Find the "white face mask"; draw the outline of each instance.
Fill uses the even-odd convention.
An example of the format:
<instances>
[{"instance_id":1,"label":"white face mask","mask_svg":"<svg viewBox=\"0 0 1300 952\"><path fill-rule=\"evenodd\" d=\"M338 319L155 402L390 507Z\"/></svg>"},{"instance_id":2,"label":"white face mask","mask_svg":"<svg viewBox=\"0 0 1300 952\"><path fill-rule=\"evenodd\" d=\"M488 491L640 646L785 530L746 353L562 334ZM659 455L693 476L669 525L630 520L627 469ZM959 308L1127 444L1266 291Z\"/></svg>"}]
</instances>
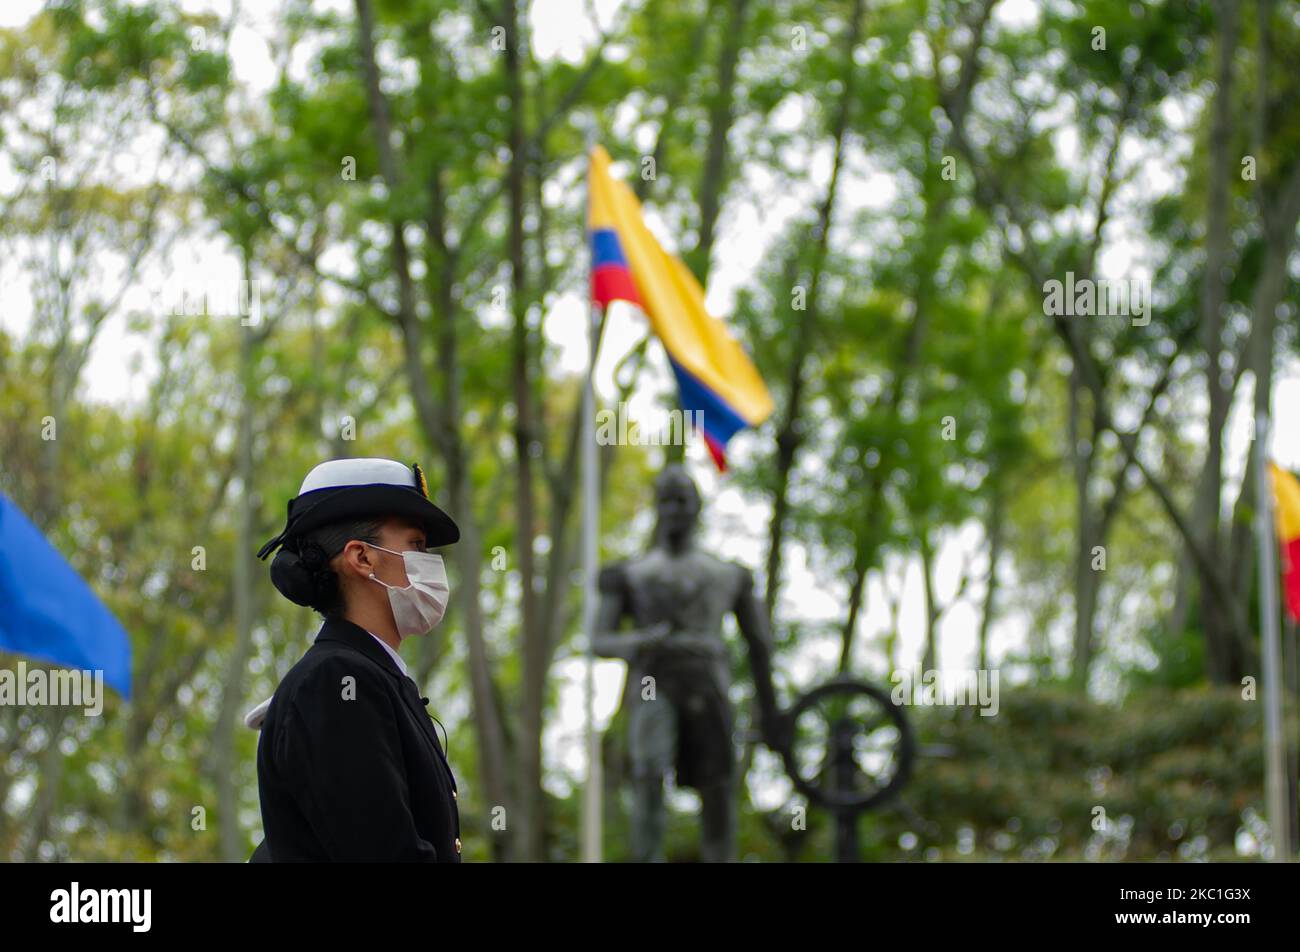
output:
<instances>
[{"instance_id":1,"label":"white face mask","mask_svg":"<svg viewBox=\"0 0 1300 952\"><path fill-rule=\"evenodd\" d=\"M423 634L431 630L442 620L449 597L449 586L442 556L418 551L399 552L372 545L372 547L402 557L409 584L405 587L390 585L377 578L373 572L368 577L386 587L399 636Z\"/></svg>"}]
</instances>

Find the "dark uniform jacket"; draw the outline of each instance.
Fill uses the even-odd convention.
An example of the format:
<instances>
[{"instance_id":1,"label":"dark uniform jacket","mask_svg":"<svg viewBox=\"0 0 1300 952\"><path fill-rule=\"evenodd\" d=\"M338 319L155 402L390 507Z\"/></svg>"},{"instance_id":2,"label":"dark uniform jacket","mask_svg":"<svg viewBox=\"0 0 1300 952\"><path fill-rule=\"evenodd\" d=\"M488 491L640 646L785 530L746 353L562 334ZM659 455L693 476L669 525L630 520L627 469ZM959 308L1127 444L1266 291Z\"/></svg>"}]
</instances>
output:
<instances>
[{"instance_id":1,"label":"dark uniform jacket","mask_svg":"<svg viewBox=\"0 0 1300 952\"><path fill-rule=\"evenodd\" d=\"M460 862L460 847L456 783L415 682L403 673L371 634L347 620L327 619L311 648L286 675L275 692L262 727L256 758L264 838L251 860L281 862L372 861Z\"/></svg>"}]
</instances>

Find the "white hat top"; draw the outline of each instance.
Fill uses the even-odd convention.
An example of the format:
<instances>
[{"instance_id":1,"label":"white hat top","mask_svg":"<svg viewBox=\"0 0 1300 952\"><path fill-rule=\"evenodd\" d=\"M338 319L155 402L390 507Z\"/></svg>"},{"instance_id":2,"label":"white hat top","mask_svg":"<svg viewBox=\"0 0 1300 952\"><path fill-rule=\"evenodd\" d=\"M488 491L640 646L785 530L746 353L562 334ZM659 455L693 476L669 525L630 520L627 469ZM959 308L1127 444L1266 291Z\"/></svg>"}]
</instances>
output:
<instances>
[{"instance_id":1,"label":"white hat top","mask_svg":"<svg viewBox=\"0 0 1300 952\"><path fill-rule=\"evenodd\" d=\"M415 473L411 467L395 460L376 458L355 458L325 461L315 466L306 476L299 491L299 495L320 489L382 484L411 488L416 488Z\"/></svg>"}]
</instances>

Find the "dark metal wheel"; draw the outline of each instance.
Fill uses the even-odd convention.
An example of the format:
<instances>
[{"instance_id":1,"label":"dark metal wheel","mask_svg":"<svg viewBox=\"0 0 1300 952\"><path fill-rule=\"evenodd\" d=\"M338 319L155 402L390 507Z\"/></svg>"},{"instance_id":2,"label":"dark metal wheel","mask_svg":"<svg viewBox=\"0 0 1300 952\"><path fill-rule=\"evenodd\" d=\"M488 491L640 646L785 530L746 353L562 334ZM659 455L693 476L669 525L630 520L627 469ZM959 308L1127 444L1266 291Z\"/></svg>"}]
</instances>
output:
<instances>
[{"instance_id":1,"label":"dark metal wheel","mask_svg":"<svg viewBox=\"0 0 1300 952\"><path fill-rule=\"evenodd\" d=\"M857 679L842 677L830 681L803 695L783 718L781 755L795 787L811 801L830 810L867 810L888 800L908 781L915 753L913 734L901 707L893 703L889 693Z\"/></svg>"}]
</instances>

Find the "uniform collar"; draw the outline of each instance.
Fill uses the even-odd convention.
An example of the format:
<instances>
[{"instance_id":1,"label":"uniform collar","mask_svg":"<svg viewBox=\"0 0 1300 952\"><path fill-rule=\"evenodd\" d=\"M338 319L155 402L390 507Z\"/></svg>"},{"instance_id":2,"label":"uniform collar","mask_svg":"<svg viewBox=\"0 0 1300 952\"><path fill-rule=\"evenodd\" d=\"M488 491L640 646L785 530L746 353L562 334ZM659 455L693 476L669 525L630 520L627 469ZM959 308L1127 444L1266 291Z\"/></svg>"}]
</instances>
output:
<instances>
[{"instance_id":1,"label":"uniform collar","mask_svg":"<svg viewBox=\"0 0 1300 952\"><path fill-rule=\"evenodd\" d=\"M352 622L342 618L327 618L317 636L316 642L330 641L344 644L358 651L399 677L407 676L404 663L390 648L366 630Z\"/></svg>"},{"instance_id":2,"label":"uniform collar","mask_svg":"<svg viewBox=\"0 0 1300 952\"><path fill-rule=\"evenodd\" d=\"M369 635L385 650L404 675L409 677L409 671L407 665L398 652L372 632L366 630Z\"/></svg>"}]
</instances>

